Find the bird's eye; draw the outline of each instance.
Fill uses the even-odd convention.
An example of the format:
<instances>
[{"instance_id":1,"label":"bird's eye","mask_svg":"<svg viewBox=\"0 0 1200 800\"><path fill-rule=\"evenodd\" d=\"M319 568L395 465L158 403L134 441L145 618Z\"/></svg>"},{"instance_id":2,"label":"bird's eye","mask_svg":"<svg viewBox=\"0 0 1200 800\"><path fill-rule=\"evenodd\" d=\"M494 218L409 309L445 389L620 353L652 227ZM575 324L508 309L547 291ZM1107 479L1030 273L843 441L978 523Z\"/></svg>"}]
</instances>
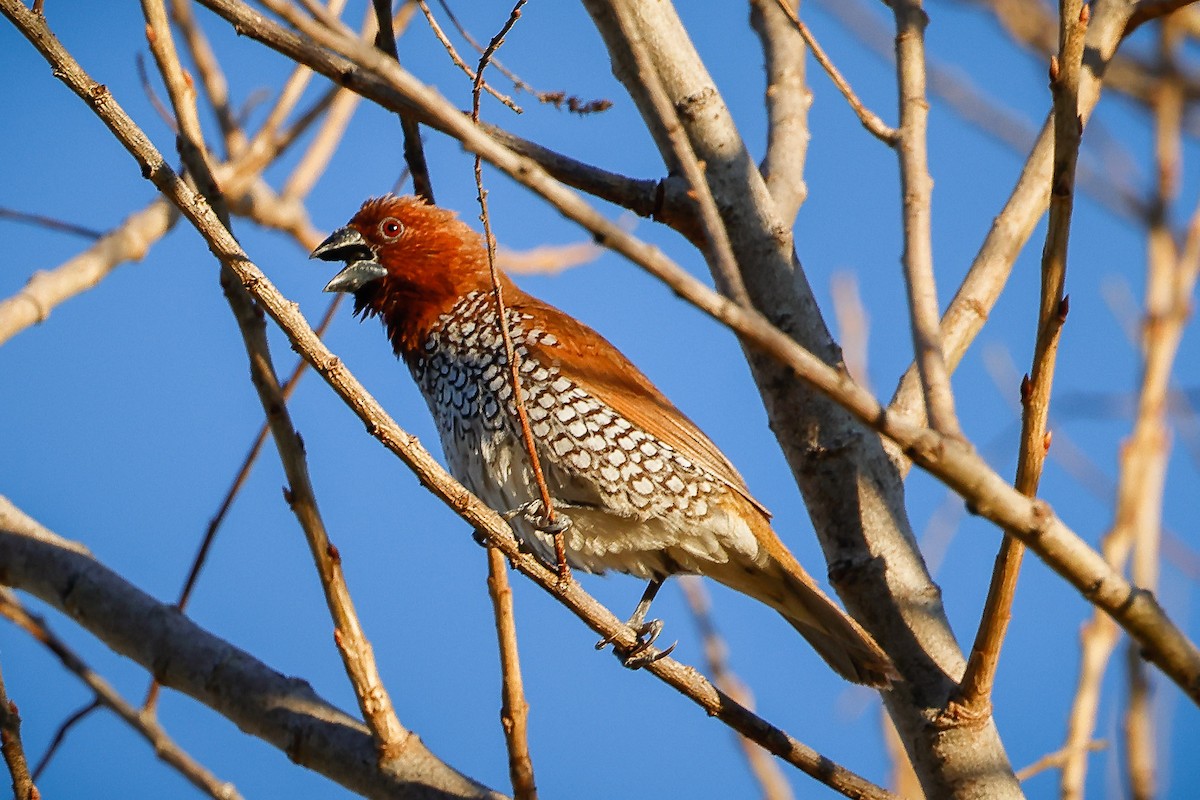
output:
<instances>
[{"instance_id":1,"label":"bird's eye","mask_svg":"<svg viewBox=\"0 0 1200 800\"><path fill-rule=\"evenodd\" d=\"M404 230L403 225L397 219L389 217L380 223L379 228L382 235L389 240L397 238Z\"/></svg>"}]
</instances>

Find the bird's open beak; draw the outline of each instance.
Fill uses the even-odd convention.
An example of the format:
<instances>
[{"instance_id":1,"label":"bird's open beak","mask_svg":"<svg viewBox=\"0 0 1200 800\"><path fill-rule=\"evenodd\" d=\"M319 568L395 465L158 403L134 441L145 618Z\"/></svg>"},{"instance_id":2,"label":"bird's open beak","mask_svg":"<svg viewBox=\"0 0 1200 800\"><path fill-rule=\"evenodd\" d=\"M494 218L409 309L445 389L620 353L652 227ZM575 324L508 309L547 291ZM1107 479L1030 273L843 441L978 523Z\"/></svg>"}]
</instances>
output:
<instances>
[{"instance_id":1,"label":"bird's open beak","mask_svg":"<svg viewBox=\"0 0 1200 800\"><path fill-rule=\"evenodd\" d=\"M374 250L358 231L349 227L344 227L335 231L311 253L309 257L329 261L343 261L348 265L335 276L323 289L327 292L354 292L373 281L386 276L387 270L377 260Z\"/></svg>"}]
</instances>

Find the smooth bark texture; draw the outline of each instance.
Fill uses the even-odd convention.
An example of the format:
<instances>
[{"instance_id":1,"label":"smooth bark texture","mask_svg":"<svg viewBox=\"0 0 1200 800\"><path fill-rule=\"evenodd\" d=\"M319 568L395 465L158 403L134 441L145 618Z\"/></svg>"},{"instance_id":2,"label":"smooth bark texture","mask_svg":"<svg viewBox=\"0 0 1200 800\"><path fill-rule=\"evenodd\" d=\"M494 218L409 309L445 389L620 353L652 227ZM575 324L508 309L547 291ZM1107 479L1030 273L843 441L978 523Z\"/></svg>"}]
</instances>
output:
<instances>
[{"instance_id":1,"label":"smooth bark texture","mask_svg":"<svg viewBox=\"0 0 1200 800\"><path fill-rule=\"evenodd\" d=\"M192 622L169 605L150 597L95 560L82 546L57 537L0 496L0 582L36 596L65 613L115 651L129 657L155 675L163 685L185 693L233 721L239 728L285 751L291 759L366 797L445 798L503 798L452 769L431 753L414 735L407 738L405 749L382 763L367 727L317 696L306 682L279 673Z\"/></svg>"}]
</instances>

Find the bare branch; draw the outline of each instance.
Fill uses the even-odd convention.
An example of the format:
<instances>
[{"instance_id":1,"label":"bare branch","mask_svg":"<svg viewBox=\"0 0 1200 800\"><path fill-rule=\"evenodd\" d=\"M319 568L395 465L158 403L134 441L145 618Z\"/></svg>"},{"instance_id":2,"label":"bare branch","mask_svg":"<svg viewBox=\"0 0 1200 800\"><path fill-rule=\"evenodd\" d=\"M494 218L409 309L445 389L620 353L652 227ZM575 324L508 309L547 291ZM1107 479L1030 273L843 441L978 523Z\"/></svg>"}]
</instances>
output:
<instances>
[{"instance_id":1,"label":"bare branch","mask_svg":"<svg viewBox=\"0 0 1200 800\"><path fill-rule=\"evenodd\" d=\"M1054 151L1053 126L1047 121L1034 145L1013 191L995 220L968 272L942 319L942 339L947 364L951 368L957 365L982 327L1006 282L1017 257L1049 204ZM1107 75L1102 71L1118 46L1131 7L1126 2L1100 5L1087 28L1086 47L1095 54L1084 66L1080 79L1078 113L1081 124L1086 122L1099 99L1102 81ZM915 366L910 366L893 395L889 408L918 420L925 419L920 401L920 384Z\"/></svg>"},{"instance_id":2,"label":"bare branch","mask_svg":"<svg viewBox=\"0 0 1200 800\"><path fill-rule=\"evenodd\" d=\"M268 420L289 484L284 496L305 533L335 625L334 639L356 694L361 711L377 742L381 764L407 748L410 733L401 725L380 676L371 647L363 631L346 583L339 553L330 541L316 502L302 442L294 426L270 356L263 319L247 289L239 284L228 264L221 263L221 283L240 330L249 361L251 377ZM179 126L181 155L197 185L199 195L205 199L228 235L230 228L228 210L215 180L203 140L191 81L186 80L176 54L162 0L142 0L151 48L167 86Z\"/></svg>"},{"instance_id":3,"label":"bare branch","mask_svg":"<svg viewBox=\"0 0 1200 800\"><path fill-rule=\"evenodd\" d=\"M487 547L488 571L487 587L492 601L499 648L502 682L501 720L508 752L510 778L513 786L514 800L536 800L538 795L528 743L528 704L526 700L520 666L511 588L507 576L507 564L502 553L494 547Z\"/></svg>"},{"instance_id":4,"label":"bare branch","mask_svg":"<svg viewBox=\"0 0 1200 800\"><path fill-rule=\"evenodd\" d=\"M806 81L805 50L798 31L786 14L773 0L751 0L751 24L760 39L764 55L766 76L765 100L768 113L767 150L760 168L781 219L794 220L807 195L804 173L808 144L811 137L808 124L808 113L814 99ZM790 0L790 9L795 10L798 0Z\"/></svg>"},{"instance_id":5,"label":"bare branch","mask_svg":"<svg viewBox=\"0 0 1200 800\"><path fill-rule=\"evenodd\" d=\"M896 22L896 46L900 123L896 149L899 160L903 208L904 251L902 256L916 363L921 380L927 415L932 428L947 436L961 437L938 323L939 307L933 266L931 220L932 179L929 173L927 145L928 101L926 94L924 32L928 19L920 0L893 0L892 6Z\"/></svg>"},{"instance_id":6,"label":"bare branch","mask_svg":"<svg viewBox=\"0 0 1200 800\"><path fill-rule=\"evenodd\" d=\"M1042 276L1036 336L1031 371L1021 383L1022 426L1015 487L1029 497L1036 496L1050 440L1047 425L1060 335L1070 307L1064 293L1068 241L1075 195L1075 174L1082 131L1082 117L1079 112L1079 94L1086 29L1090 13L1080 0L1068 0L1061 5L1059 57L1051 64L1051 84L1054 100L1054 164L1050 205L1050 219L1042 261ZM983 613L953 713L975 716L990 704L990 697L1025 546L1006 533L996 560Z\"/></svg>"},{"instance_id":7,"label":"bare branch","mask_svg":"<svg viewBox=\"0 0 1200 800\"><path fill-rule=\"evenodd\" d=\"M41 794L36 787L30 774L20 733L21 720L16 703L10 700L2 677L0 677L0 747L10 775L14 800L39 800Z\"/></svg>"},{"instance_id":8,"label":"bare branch","mask_svg":"<svg viewBox=\"0 0 1200 800\"><path fill-rule=\"evenodd\" d=\"M157 757L172 767L193 785L217 800L240 800L241 796L231 783L220 780L179 746L152 716L142 714L122 697L112 686L93 670L51 630L41 618L29 613L10 590L0 588L0 614L21 628L55 655L65 668L76 675L94 694L96 703L111 710L152 746Z\"/></svg>"},{"instance_id":9,"label":"bare branch","mask_svg":"<svg viewBox=\"0 0 1200 800\"><path fill-rule=\"evenodd\" d=\"M900 131L887 125L882 119L865 107L840 72L825 53L809 29L798 17L793 9L787 4L787 0L776 0L778 6L791 20L819 63L855 112L863 126L878 139L891 147L897 146L901 135Z\"/></svg>"},{"instance_id":10,"label":"bare branch","mask_svg":"<svg viewBox=\"0 0 1200 800\"><path fill-rule=\"evenodd\" d=\"M56 231L94 240L102 238L106 233L83 226L48 216L0 207L0 218L28 224Z\"/></svg>"},{"instance_id":11,"label":"bare branch","mask_svg":"<svg viewBox=\"0 0 1200 800\"><path fill-rule=\"evenodd\" d=\"M503 800L502 796L447 767L414 736L405 750L380 763L374 741L365 726L319 697L305 681L283 675L200 627L169 605L156 601L95 560L81 545L59 538L0 496L0 562L5 564L5 581L11 586L31 593L75 620L112 649L128 657L159 678L164 686L182 691L235 723L241 730L276 747L296 763L320 773L353 791L368 797L397 796L419 788L431 798Z\"/></svg>"},{"instance_id":12,"label":"bare branch","mask_svg":"<svg viewBox=\"0 0 1200 800\"><path fill-rule=\"evenodd\" d=\"M56 306L96 286L114 269L124 263L142 260L150 246L170 230L178 219L178 212L162 198L158 198L141 210L131 215L89 248L50 271L36 271L23 289L13 296L0 301L0 345L28 327L45 321Z\"/></svg>"},{"instance_id":13,"label":"bare branch","mask_svg":"<svg viewBox=\"0 0 1200 800\"><path fill-rule=\"evenodd\" d=\"M424 0L417 0L417 4L424 15L431 30L447 52L453 63L474 83L476 79L476 72L466 64L456 50L435 18ZM484 90L516 113L523 113L522 109L509 97L499 92L486 81L482 85Z\"/></svg>"}]
</instances>

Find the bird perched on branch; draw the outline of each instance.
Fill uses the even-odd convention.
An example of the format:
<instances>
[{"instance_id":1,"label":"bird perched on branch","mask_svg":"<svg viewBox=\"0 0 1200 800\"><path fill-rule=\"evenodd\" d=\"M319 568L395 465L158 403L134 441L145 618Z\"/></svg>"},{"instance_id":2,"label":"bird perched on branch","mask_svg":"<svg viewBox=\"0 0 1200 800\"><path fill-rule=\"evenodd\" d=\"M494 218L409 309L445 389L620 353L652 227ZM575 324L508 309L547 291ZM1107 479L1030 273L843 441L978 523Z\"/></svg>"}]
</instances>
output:
<instances>
[{"instance_id":1,"label":"bird perched on branch","mask_svg":"<svg viewBox=\"0 0 1200 800\"><path fill-rule=\"evenodd\" d=\"M312 251L312 257L347 264L324 288L354 294L356 313L381 318L395 352L407 365L434 415L451 474L496 511L513 512L512 525L525 546L550 566L556 565L555 535L560 533L566 560L572 568L598 573L614 569L652 582L631 623L648 646L662 624L643 620L657 586L671 574L704 574L775 609L800 632L837 673L854 682L886 687L894 671L888 658L866 632L821 591L771 529L768 512L751 495L743 479L716 446L606 339L565 313L521 291L506 276L499 276L526 416L558 526L542 524L547 515L525 445L483 237L445 210L413 197L388 196L367 201L349 222Z\"/></svg>"}]
</instances>

